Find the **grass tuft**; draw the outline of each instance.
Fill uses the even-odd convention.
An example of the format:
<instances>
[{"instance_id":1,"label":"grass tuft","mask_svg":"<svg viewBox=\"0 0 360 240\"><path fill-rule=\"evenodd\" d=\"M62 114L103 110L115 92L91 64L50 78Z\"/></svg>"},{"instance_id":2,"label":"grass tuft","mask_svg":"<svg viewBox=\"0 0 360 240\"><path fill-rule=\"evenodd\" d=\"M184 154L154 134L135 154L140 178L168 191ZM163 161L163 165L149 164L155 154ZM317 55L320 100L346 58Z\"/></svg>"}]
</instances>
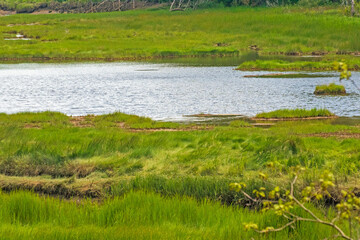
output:
<instances>
[{"instance_id":1,"label":"grass tuft","mask_svg":"<svg viewBox=\"0 0 360 240\"><path fill-rule=\"evenodd\" d=\"M284 109L278 110L266 113L261 113L256 115L256 118L264 118L268 119L273 118L300 118L321 117L330 117L335 115L328 110L326 109L317 109L315 108L310 110L302 109L292 109L294 110Z\"/></svg>"},{"instance_id":2,"label":"grass tuft","mask_svg":"<svg viewBox=\"0 0 360 240\"><path fill-rule=\"evenodd\" d=\"M335 83L331 83L328 85L320 85L316 86L316 88L314 94L319 95L346 95L346 91L344 86L342 85L336 85Z\"/></svg>"}]
</instances>

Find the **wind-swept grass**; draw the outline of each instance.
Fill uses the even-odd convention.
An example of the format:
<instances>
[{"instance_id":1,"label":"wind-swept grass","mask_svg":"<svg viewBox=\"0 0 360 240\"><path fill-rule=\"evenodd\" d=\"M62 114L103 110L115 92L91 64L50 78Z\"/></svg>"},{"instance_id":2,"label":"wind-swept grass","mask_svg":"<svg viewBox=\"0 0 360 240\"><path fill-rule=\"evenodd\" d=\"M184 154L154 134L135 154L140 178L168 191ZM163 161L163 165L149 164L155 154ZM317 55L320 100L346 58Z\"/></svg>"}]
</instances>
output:
<instances>
[{"instance_id":1,"label":"wind-swept grass","mask_svg":"<svg viewBox=\"0 0 360 240\"><path fill-rule=\"evenodd\" d=\"M223 198L229 193L214 182L225 183L232 181L254 181L252 185L256 186L257 171L266 171L265 166L270 162L277 162L287 167L299 165L312 169L312 175L308 179L314 179L326 168L338 174L340 183L356 177L359 166L359 128L332 124L337 120L278 123L267 129L251 127L246 122L236 121L227 126L216 127L205 130L192 130L177 128L172 131L162 131L152 132L145 129L134 130L120 127L118 121L137 123L141 118L134 116L127 116L120 113L101 116L89 117L85 125L73 125L68 116L54 114L54 118L66 119L55 124L51 124L51 113L26 113L28 114L2 115L1 119L15 119L0 122L0 173L5 175L0 177L0 187L9 190L18 188L35 189L40 192L48 192L52 194L91 196L106 195L111 191L116 195L128 192L133 189L144 190L148 189L167 195L190 195L197 198L207 197L212 199ZM269 174L280 185L287 180L285 171L283 177L277 173L269 170ZM287 113L290 116L303 116L303 110ZM324 115L321 109L312 114L306 111L307 116ZM323 134L330 133L329 138L317 137L319 133ZM37 123L29 124L35 118ZM341 134L338 139L336 134Z\"/></svg>"},{"instance_id":2,"label":"wind-swept grass","mask_svg":"<svg viewBox=\"0 0 360 240\"><path fill-rule=\"evenodd\" d=\"M77 201L67 201L46 197L41 197L25 192L16 192L9 194L0 194L0 234L8 239L147 239L151 238L162 239L243 239L260 238L254 231L245 232L242 224L249 222L257 223L260 227L271 226L279 226L285 222L273 213L262 213L245 209L222 206L218 203L214 203L204 200L200 202L187 198L174 197L170 198L164 198L152 193L130 193L121 198L110 199L100 204L89 200ZM288 229L275 234L267 234L266 239L282 239L286 238L297 239L322 239L329 236L330 228L322 225L303 223L295 229ZM334 213L329 211L330 216ZM297 213L297 209L292 210Z\"/></svg>"},{"instance_id":3,"label":"wind-swept grass","mask_svg":"<svg viewBox=\"0 0 360 240\"><path fill-rule=\"evenodd\" d=\"M328 110L326 109L317 109L315 108L310 110L302 109L292 109L294 110L287 109L283 109L265 113L261 113L256 115L256 118L267 118L265 119L274 118L300 118L321 117L330 117L335 115Z\"/></svg>"}]
</instances>

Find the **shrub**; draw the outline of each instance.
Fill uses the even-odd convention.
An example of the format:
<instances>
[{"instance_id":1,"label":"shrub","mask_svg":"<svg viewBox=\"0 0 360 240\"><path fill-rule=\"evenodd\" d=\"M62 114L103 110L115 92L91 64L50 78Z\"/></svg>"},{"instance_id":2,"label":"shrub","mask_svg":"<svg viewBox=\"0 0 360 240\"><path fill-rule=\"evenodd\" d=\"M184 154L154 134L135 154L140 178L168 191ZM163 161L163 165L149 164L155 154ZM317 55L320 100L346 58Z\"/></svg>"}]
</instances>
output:
<instances>
[{"instance_id":1,"label":"shrub","mask_svg":"<svg viewBox=\"0 0 360 240\"><path fill-rule=\"evenodd\" d=\"M34 4L28 3L21 3L16 5L16 13L31 13L35 11L36 10L36 6Z\"/></svg>"}]
</instances>

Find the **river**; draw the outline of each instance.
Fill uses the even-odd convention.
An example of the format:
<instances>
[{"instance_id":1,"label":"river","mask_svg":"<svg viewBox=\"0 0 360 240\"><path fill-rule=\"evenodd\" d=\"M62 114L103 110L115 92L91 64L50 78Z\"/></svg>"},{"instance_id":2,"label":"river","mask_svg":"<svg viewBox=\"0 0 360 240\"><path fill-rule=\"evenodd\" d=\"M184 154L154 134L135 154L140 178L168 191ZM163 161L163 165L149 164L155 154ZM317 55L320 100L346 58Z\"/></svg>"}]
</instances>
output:
<instances>
[{"instance_id":1,"label":"river","mask_svg":"<svg viewBox=\"0 0 360 240\"><path fill-rule=\"evenodd\" d=\"M57 111L70 115L104 114L116 111L150 117L159 120L180 119L183 115L203 113L220 114L240 114L248 116L253 116L258 113L285 108L326 108L340 116L360 116L360 95L356 88L348 81L343 81L349 96L315 96L313 93L316 85L338 82L337 77L284 79L274 78L246 78L242 76L254 74L254 72L235 71L233 66L187 66L175 64L135 63L76 63L54 64L32 63L30 64L0 64L0 112L11 113L29 111L33 112L46 110ZM353 78L360 85L360 73L353 73ZM269 72L258 72L255 74L265 74Z\"/></svg>"}]
</instances>

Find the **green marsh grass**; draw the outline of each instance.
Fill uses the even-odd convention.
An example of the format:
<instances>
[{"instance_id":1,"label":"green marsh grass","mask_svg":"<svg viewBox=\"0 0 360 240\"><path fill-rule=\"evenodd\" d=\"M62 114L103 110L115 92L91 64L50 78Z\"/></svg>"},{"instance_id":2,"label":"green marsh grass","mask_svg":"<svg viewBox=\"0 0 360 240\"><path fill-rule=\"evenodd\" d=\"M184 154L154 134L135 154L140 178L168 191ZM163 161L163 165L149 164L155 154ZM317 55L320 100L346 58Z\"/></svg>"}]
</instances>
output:
<instances>
[{"instance_id":1,"label":"green marsh grass","mask_svg":"<svg viewBox=\"0 0 360 240\"><path fill-rule=\"evenodd\" d=\"M83 184L86 191L92 183L99 183L102 187L97 188L104 195L109 194L112 185L114 194L127 192L132 189L143 190L150 189L163 194L182 194L187 195L193 192L193 197L200 198L205 196L214 199L229 193L214 182L243 181L249 182L258 179L257 174L259 170L264 171L265 165L270 162L277 162L287 167L302 165L312 170L314 179L326 168L338 174L339 182L345 182L349 179L358 177L356 170L360 169L358 145L360 141L357 137L345 139L333 137L325 138L315 136L319 133L359 133L359 128L350 126L332 124L334 119L315 121L278 123L267 129L248 127L247 123L237 121L227 126L219 126L210 130L178 131L149 132L145 129L134 132L130 129L119 128L116 124L120 121L135 123L142 118L124 115L119 113L101 116L89 117L87 127L72 125L69 117L61 114L48 112L5 115L0 115L0 174L0 184L2 188L11 189L21 188L32 189L40 181L39 190L53 193L65 191L67 196L73 194L71 188ZM283 176L269 170L269 173L279 185L287 181L287 171ZM186 190L186 185L193 185L192 191ZM289 113L298 115L302 110ZM67 182L74 176L74 183ZM197 191L197 181L201 182ZM36 178L44 176L41 181ZM315 110L317 116L320 110ZM181 186L181 182L188 183ZM259 184L254 181L253 185ZM219 195L213 193L218 191Z\"/></svg>"},{"instance_id":2,"label":"green marsh grass","mask_svg":"<svg viewBox=\"0 0 360 240\"><path fill-rule=\"evenodd\" d=\"M304 54L310 54L315 51L329 52L333 54L337 52L353 52L359 50L358 31L360 24L357 19L344 16L339 8L317 11L299 7L257 8L235 7L179 12L170 12L166 10L141 10L121 12L80 14L18 15L2 17L0 27L0 59L17 59L25 61L34 58L51 58L60 61L68 59L79 60L113 59L124 60L165 57L216 55L237 55L245 51L249 51L249 46L254 45L258 46L260 54L283 54L297 52ZM24 34L33 39L29 41L7 41L2 37L13 31ZM220 45L216 43L225 43Z\"/></svg>"}]
</instances>

